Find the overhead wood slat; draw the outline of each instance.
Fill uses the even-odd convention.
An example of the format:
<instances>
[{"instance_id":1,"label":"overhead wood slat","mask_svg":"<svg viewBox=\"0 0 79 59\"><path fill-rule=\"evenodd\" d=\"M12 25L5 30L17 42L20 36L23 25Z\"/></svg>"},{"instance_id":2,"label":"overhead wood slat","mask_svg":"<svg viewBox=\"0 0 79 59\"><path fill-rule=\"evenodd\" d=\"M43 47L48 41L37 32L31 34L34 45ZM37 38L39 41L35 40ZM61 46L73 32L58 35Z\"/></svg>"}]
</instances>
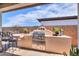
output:
<instances>
[{"instance_id":1,"label":"overhead wood slat","mask_svg":"<svg viewBox=\"0 0 79 59\"><path fill-rule=\"evenodd\" d=\"M56 20L54 21L59 20L68 20L77 19L79 17L77 16L65 16L63 17L59 17L47 18L43 18L37 19L41 22L42 21L49 21Z\"/></svg>"},{"instance_id":2,"label":"overhead wood slat","mask_svg":"<svg viewBox=\"0 0 79 59\"><path fill-rule=\"evenodd\" d=\"M18 3L0 3L0 9L5 7L17 4Z\"/></svg>"},{"instance_id":3,"label":"overhead wood slat","mask_svg":"<svg viewBox=\"0 0 79 59\"><path fill-rule=\"evenodd\" d=\"M14 10L22 9L23 8L27 8L39 5L41 5L41 3L22 3L18 4L11 5L1 8L0 9L1 12L6 12Z\"/></svg>"}]
</instances>

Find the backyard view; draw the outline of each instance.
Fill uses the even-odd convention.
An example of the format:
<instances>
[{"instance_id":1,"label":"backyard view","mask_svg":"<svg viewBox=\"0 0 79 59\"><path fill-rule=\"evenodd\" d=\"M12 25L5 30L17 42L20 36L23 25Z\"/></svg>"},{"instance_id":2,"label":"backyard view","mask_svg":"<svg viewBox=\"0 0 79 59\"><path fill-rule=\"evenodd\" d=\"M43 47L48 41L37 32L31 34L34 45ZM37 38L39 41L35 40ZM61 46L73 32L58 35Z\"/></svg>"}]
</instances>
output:
<instances>
[{"instance_id":1,"label":"backyard view","mask_svg":"<svg viewBox=\"0 0 79 59\"><path fill-rule=\"evenodd\" d=\"M12 7L12 8L16 8L11 10L5 9L6 7L11 8L12 5L13 6L18 6L19 4L10 4L10 7L9 7L9 5L5 7L2 8L2 31L0 31L0 55L3 56L5 55L10 56L30 56L28 55L33 56L79 56L78 41L78 18L77 20L78 16L77 5L76 3L68 3L70 4L64 3L51 3L47 4L37 4L33 5L32 3L32 5L28 4L20 4L22 5L20 6L22 7ZM28 5L30 5L30 6L27 7L27 6ZM24 5L25 5L26 5L25 7Z\"/></svg>"}]
</instances>

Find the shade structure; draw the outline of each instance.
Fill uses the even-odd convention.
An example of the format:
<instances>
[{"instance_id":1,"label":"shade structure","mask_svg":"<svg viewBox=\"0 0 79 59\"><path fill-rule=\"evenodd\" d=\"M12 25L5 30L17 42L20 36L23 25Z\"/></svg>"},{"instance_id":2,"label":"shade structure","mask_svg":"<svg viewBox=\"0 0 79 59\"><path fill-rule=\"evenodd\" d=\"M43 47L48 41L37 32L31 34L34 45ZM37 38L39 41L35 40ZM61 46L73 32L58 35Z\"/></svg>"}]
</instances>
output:
<instances>
[{"instance_id":1,"label":"shade structure","mask_svg":"<svg viewBox=\"0 0 79 59\"><path fill-rule=\"evenodd\" d=\"M78 21L78 50L79 48L79 19Z\"/></svg>"},{"instance_id":2,"label":"shade structure","mask_svg":"<svg viewBox=\"0 0 79 59\"><path fill-rule=\"evenodd\" d=\"M78 20L77 19L73 20L75 19L71 20L63 20L51 21L42 21L41 24L45 26L59 26L72 25L78 25Z\"/></svg>"}]
</instances>

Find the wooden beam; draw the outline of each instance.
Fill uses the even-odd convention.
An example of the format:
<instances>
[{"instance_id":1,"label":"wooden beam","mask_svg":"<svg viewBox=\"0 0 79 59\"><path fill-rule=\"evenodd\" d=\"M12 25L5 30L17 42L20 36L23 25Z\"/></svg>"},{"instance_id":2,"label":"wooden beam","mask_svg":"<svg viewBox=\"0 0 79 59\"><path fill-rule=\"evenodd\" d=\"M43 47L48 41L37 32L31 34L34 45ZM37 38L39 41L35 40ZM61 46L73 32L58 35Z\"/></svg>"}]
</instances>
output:
<instances>
[{"instance_id":1,"label":"wooden beam","mask_svg":"<svg viewBox=\"0 0 79 59\"><path fill-rule=\"evenodd\" d=\"M18 3L0 3L0 9L5 7L17 4Z\"/></svg>"},{"instance_id":2,"label":"wooden beam","mask_svg":"<svg viewBox=\"0 0 79 59\"><path fill-rule=\"evenodd\" d=\"M59 20L68 20L77 19L79 17L75 16L66 16L62 17L58 17L48 18L37 19L41 22L44 21L53 21L56 20L54 21Z\"/></svg>"},{"instance_id":3,"label":"wooden beam","mask_svg":"<svg viewBox=\"0 0 79 59\"><path fill-rule=\"evenodd\" d=\"M17 4L9 6L2 8L0 8L1 13L2 12L6 12L16 10L24 8L27 8L39 5L41 5L41 3L19 3L21 4Z\"/></svg>"}]
</instances>

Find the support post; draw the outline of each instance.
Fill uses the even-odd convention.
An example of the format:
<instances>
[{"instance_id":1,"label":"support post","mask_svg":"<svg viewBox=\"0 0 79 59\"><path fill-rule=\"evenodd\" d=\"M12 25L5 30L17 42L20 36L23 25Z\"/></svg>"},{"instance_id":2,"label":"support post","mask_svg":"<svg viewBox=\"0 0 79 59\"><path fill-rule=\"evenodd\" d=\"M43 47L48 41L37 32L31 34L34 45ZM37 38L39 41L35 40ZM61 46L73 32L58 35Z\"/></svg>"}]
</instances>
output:
<instances>
[{"instance_id":1,"label":"support post","mask_svg":"<svg viewBox=\"0 0 79 59\"><path fill-rule=\"evenodd\" d=\"M0 11L0 31L2 31L2 15Z\"/></svg>"},{"instance_id":2,"label":"support post","mask_svg":"<svg viewBox=\"0 0 79 59\"><path fill-rule=\"evenodd\" d=\"M78 33L77 37L78 35L78 50L79 48L79 17L78 19L78 28L77 26L78 30L77 34Z\"/></svg>"},{"instance_id":3,"label":"support post","mask_svg":"<svg viewBox=\"0 0 79 59\"><path fill-rule=\"evenodd\" d=\"M79 2L78 5L78 22L77 29L78 33L77 31L78 34L77 36L78 38L78 50L79 48Z\"/></svg>"}]
</instances>

